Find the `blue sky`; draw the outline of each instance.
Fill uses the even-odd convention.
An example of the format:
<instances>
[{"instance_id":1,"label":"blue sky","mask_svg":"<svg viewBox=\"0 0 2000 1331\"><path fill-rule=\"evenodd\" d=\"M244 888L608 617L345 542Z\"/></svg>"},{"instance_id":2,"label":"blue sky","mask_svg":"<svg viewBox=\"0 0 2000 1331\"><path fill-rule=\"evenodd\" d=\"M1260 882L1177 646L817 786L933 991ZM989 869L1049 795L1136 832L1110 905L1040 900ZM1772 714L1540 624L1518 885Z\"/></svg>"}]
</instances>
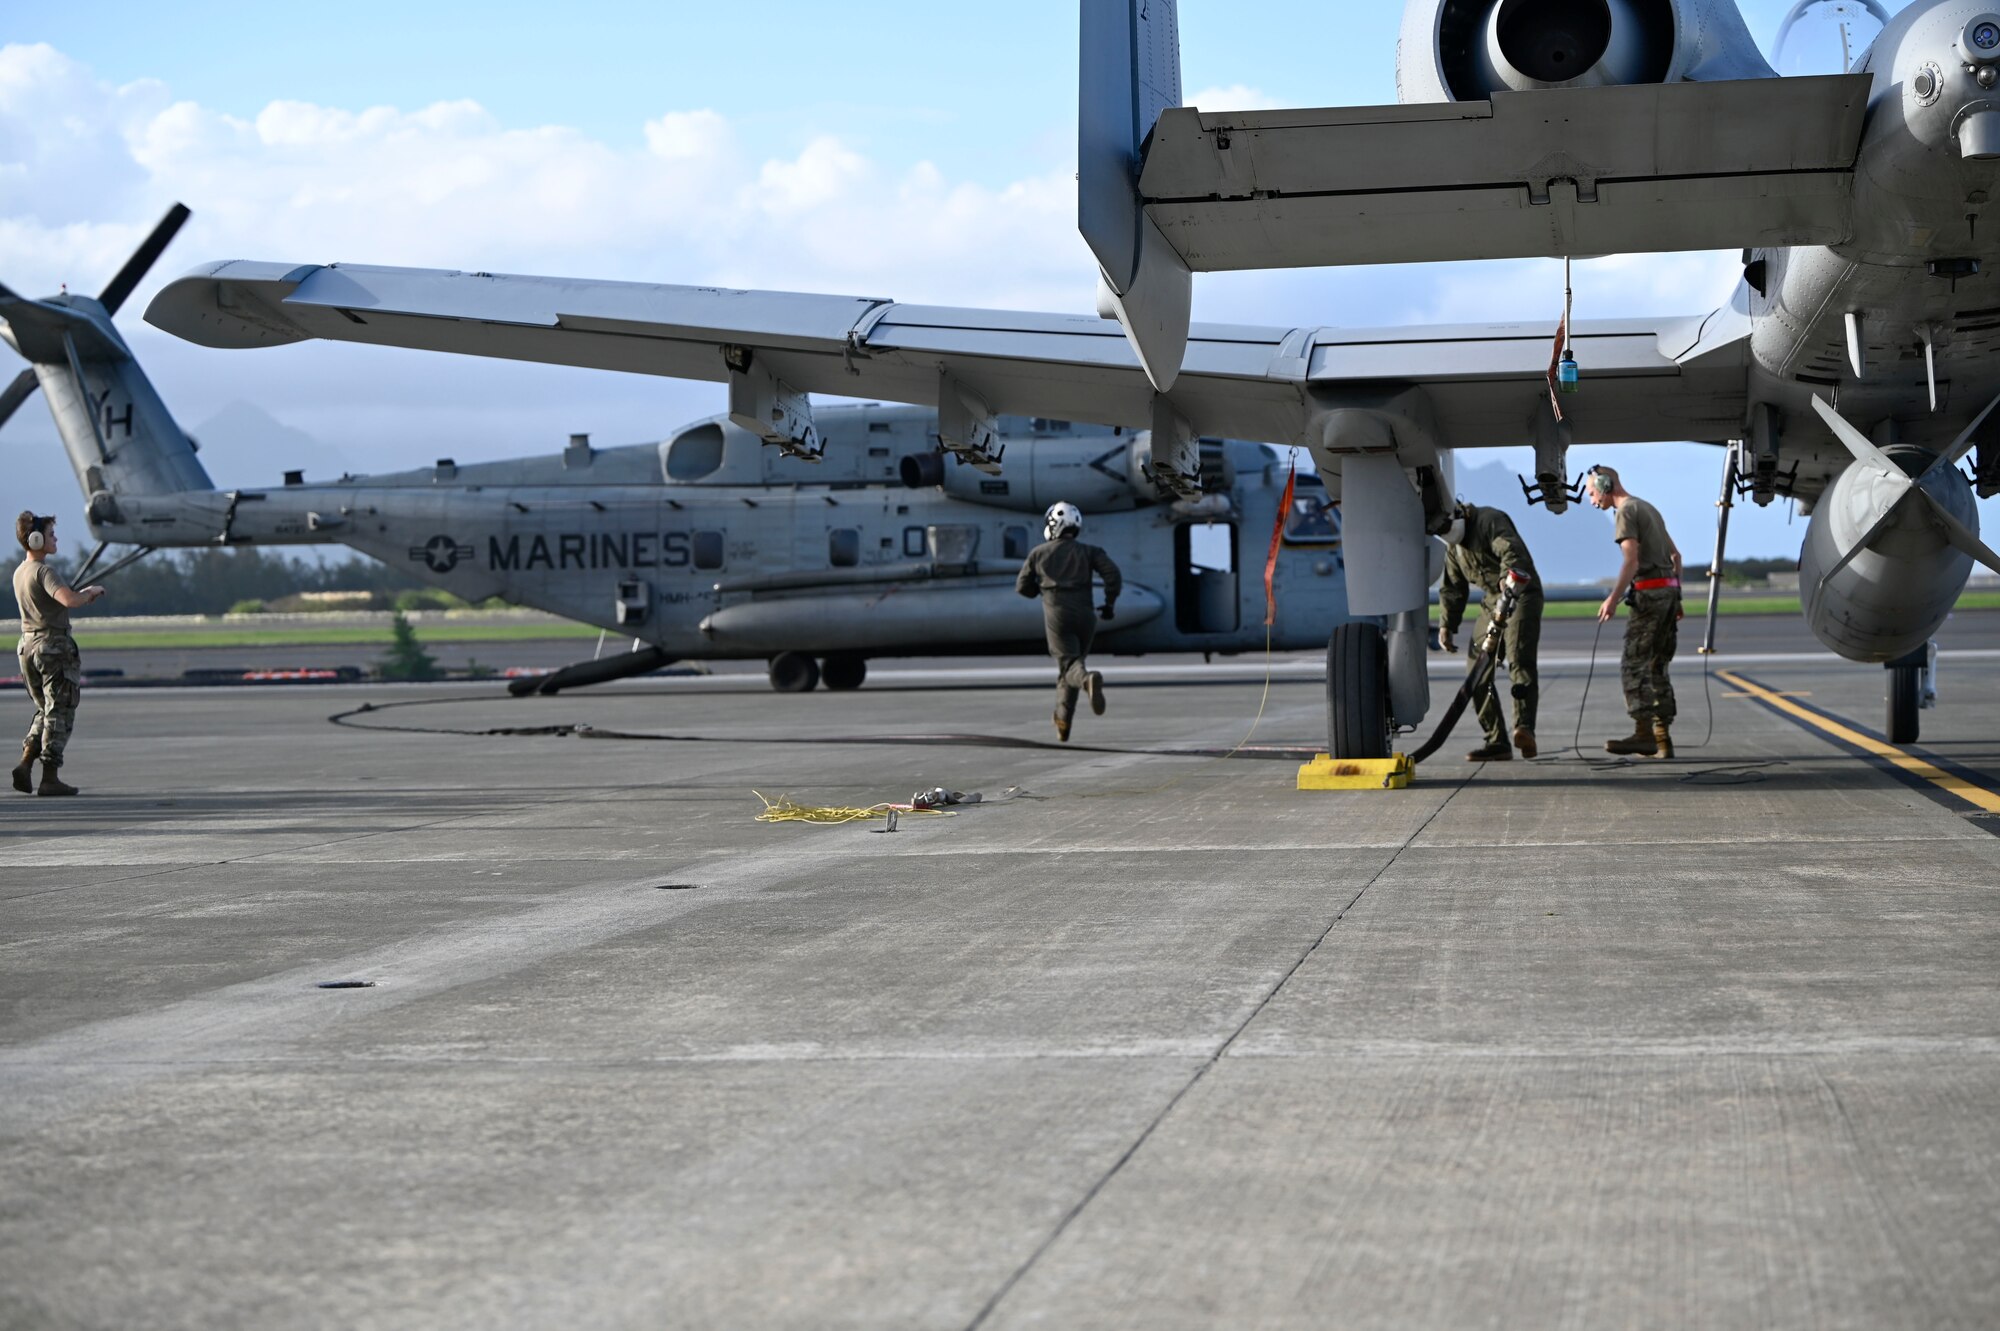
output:
<instances>
[{"instance_id":1,"label":"blue sky","mask_svg":"<svg viewBox=\"0 0 2000 1331\"><path fill-rule=\"evenodd\" d=\"M200 260L226 257L395 263L831 291L956 304L1088 310L1095 274L1073 227L1075 0L1027 0L1004 7L924 3L697 5L684 3L227 5L201 0L171 6L82 1L9 13L0 41L0 279L27 291L98 286L171 200L185 199L197 215L147 288ZM315 475L542 451L579 429L606 443L650 439L722 407L717 387L323 344L243 354L204 352L155 333L129 314L122 325L183 423L270 418L278 456L211 458L220 483L260 484L299 464ZM1184 87L1205 104L1323 105L1392 102L1399 5L1351 3L1305 6L1182 0ZM1544 263L1207 276L1197 280L1197 317L1275 324L1382 324L1555 316L1560 269ZM1691 312L1722 300L1735 278L1729 255L1607 260L1577 268L1578 317ZM1690 548L1706 547L1717 459L1687 447L1621 450L1636 489L1651 484ZM75 511L74 485L46 447L47 418L30 405L0 437L25 504ZM1738 553L1793 554L1799 531L1774 511L1739 521ZM1838 64L1826 5L1794 53L1805 69ZM1751 0L1744 13L1767 47L1788 4Z\"/></svg>"}]
</instances>

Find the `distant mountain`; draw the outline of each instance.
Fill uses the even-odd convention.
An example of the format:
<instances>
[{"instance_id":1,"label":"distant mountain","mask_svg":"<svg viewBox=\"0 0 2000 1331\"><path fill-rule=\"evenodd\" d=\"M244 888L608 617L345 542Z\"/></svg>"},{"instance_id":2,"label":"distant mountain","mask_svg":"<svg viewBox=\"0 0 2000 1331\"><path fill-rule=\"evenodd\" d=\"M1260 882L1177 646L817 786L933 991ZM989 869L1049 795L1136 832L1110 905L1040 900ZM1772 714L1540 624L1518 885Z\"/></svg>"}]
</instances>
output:
<instances>
[{"instance_id":1,"label":"distant mountain","mask_svg":"<svg viewBox=\"0 0 2000 1331\"><path fill-rule=\"evenodd\" d=\"M1526 541L1542 579L1552 583L1590 583L1615 576L1620 557L1612 538L1611 517L1584 504L1572 505L1563 516L1550 515L1544 507L1527 505L1514 471L1502 462L1467 466L1468 452L1457 453L1456 477L1458 496L1472 503L1506 510ZM1706 560L1706 553L1691 555L1684 546L1683 555L1695 561Z\"/></svg>"},{"instance_id":2,"label":"distant mountain","mask_svg":"<svg viewBox=\"0 0 2000 1331\"><path fill-rule=\"evenodd\" d=\"M262 487L279 485L286 470L303 470L309 480L332 480L351 468L348 459L338 448L323 443L304 432L285 425L259 407L238 399L188 431L199 443L199 458L218 488Z\"/></svg>"}]
</instances>

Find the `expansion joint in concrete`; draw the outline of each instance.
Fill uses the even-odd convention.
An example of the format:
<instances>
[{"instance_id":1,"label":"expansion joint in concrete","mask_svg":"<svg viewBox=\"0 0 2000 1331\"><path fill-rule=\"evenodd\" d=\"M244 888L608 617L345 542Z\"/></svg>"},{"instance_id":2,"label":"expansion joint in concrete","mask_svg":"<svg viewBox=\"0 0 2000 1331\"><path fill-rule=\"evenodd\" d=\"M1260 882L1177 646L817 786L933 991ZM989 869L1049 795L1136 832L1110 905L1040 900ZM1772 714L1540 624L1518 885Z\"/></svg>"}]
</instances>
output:
<instances>
[{"instance_id":1,"label":"expansion joint in concrete","mask_svg":"<svg viewBox=\"0 0 2000 1331\"><path fill-rule=\"evenodd\" d=\"M1398 844L1382 865L1327 922L1291 966L1265 991L1240 1023L1217 1045L1122 1152L1073 1205L1032 1253L1008 1276L967 1325L966 1331L979 1331L1011 1293L1130 1162L1185 1099L1220 1062L1299 971L1311 960L1335 929L1471 781L1476 768L1459 781L1426 819Z\"/></svg>"}]
</instances>

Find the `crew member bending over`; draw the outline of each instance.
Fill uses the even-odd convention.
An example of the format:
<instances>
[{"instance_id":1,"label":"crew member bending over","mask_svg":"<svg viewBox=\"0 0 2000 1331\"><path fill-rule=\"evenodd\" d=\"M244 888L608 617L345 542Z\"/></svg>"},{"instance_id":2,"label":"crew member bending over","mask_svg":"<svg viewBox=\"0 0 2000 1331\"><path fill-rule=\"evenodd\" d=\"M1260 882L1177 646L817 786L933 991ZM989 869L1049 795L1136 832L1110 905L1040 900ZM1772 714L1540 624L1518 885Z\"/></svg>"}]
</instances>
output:
<instances>
[{"instance_id":1,"label":"crew member bending over","mask_svg":"<svg viewBox=\"0 0 2000 1331\"><path fill-rule=\"evenodd\" d=\"M54 517L22 512L17 520L17 538L27 555L14 570L13 583L22 630L18 648L21 675L36 710L25 738L21 762L11 773L15 790L45 796L73 796L79 792L58 777L78 703L81 675L80 653L71 632L68 610L95 602L106 590L97 584L77 592L47 561L57 548ZM43 764L39 787L31 785L32 767L38 758Z\"/></svg>"},{"instance_id":2,"label":"crew member bending over","mask_svg":"<svg viewBox=\"0 0 2000 1331\"><path fill-rule=\"evenodd\" d=\"M1046 511L1044 542L1029 553L1017 578L1017 590L1022 596L1042 598L1047 646L1058 667L1057 700L1053 721L1060 741L1067 742L1079 692L1087 693L1094 714L1106 711L1102 675L1087 668L1086 659L1097 626L1092 594L1092 573L1102 578L1104 590L1102 618L1110 621L1123 582L1119 568L1102 548L1078 540L1084 517L1072 503L1057 502Z\"/></svg>"},{"instance_id":3,"label":"crew member bending over","mask_svg":"<svg viewBox=\"0 0 2000 1331\"><path fill-rule=\"evenodd\" d=\"M1590 469L1585 495L1596 509L1616 511L1614 538L1624 554L1615 585L1600 607L1599 622L1613 618L1621 601L1630 608L1620 672L1627 706L1634 723L1633 735L1605 743L1606 750L1615 754L1674 757L1670 727L1678 712L1668 669L1677 649L1678 623L1683 613L1681 598L1682 559L1656 506L1626 492L1615 469L1598 466Z\"/></svg>"},{"instance_id":4,"label":"crew member bending over","mask_svg":"<svg viewBox=\"0 0 2000 1331\"><path fill-rule=\"evenodd\" d=\"M1473 702L1486 737L1484 746L1468 754L1469 762L1510 760L1515 747L1530 760L1537 755L1535 731L1539 695L1537 661L1544 597L1531 555L1510 517L1502 510L1460 502L1443 536L1447 543L1447 559L1440 589L1440 646L1453 653L1471 585L1481 586L1486 598L1472 635L1474 644L1483 640L1505 584L1513 584L1518 598L1515 611L1503 629L1498 651L1510 677L1514 722L1511 747L1491 675Z\"/></svg>"}]
</instances>

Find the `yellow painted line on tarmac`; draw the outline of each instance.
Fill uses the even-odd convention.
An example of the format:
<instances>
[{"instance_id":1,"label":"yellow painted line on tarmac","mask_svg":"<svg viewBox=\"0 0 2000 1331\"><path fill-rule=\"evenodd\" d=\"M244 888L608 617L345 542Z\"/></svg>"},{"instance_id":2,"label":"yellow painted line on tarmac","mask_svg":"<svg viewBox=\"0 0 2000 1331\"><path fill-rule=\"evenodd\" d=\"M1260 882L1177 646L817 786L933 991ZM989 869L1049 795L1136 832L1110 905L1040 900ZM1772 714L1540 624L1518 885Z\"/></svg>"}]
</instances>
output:
<instances>
[{"instance_id":1,"label":"yellow painted line on tarmac","mask_svg":"<svg viewBox=\"0 0 2000 1331\"><path fill-rule=\"evenodd\" d=\"M1792 702L1786 695L1754 683L1730 671L1717 671L1717 677L1744 691L1745 696L1757 699L1849 745L1881 758L1962 800L1989 812L2000 813L2000 795L1944 770L1928 761Z\"/></svg>"}]
</instances>

